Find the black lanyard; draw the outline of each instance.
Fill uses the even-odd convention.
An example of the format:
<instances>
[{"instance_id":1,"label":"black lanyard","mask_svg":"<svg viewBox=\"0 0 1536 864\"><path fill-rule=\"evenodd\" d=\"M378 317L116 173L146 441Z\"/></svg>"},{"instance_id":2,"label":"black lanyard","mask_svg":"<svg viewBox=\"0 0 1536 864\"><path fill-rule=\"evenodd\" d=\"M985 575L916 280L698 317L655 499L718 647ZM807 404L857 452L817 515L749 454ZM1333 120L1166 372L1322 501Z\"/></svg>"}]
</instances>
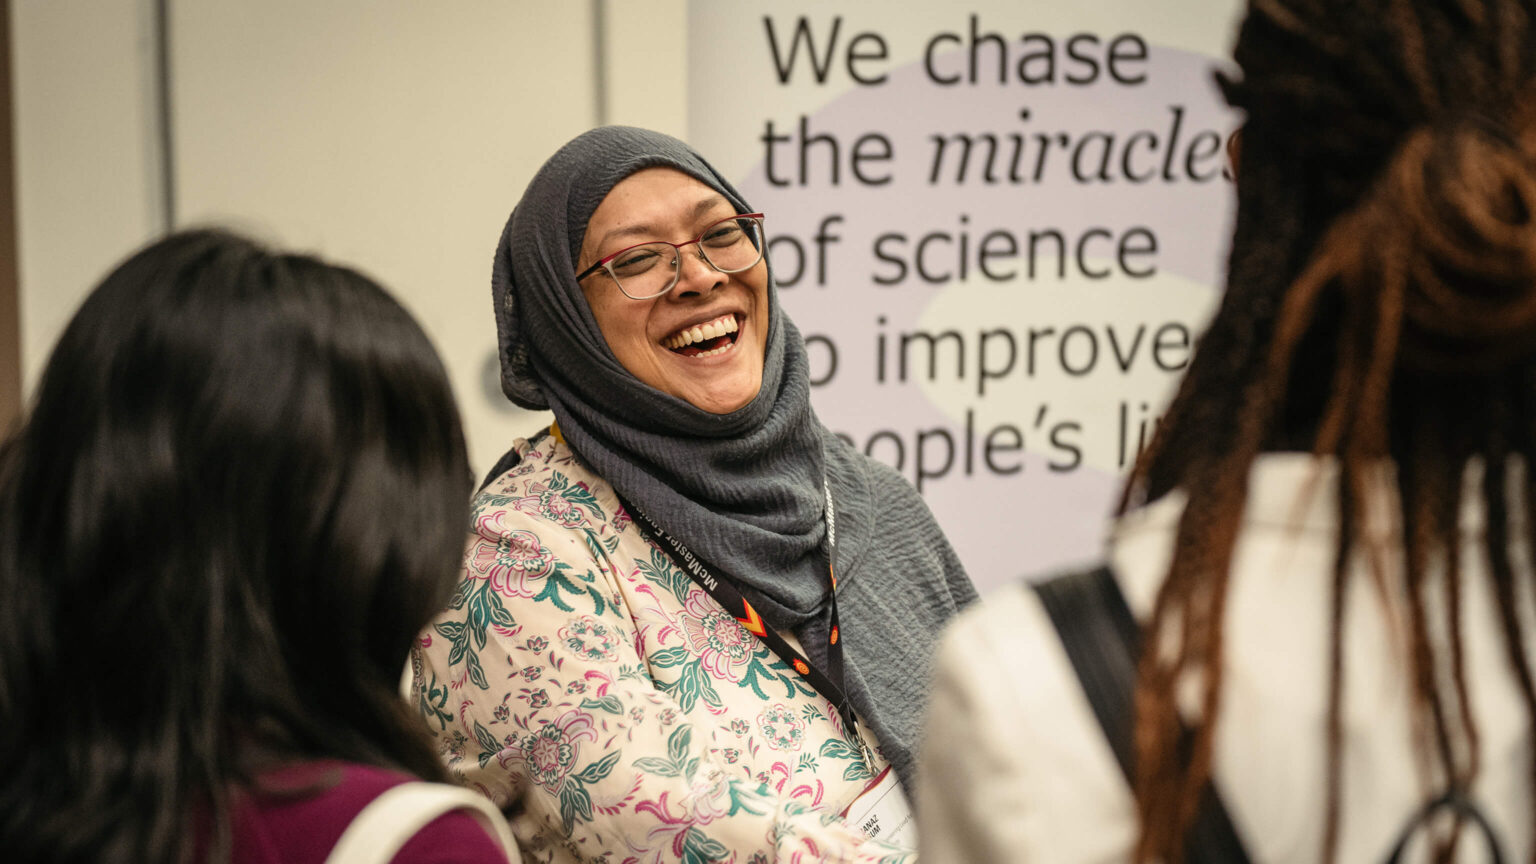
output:
<instances>
[{"instance_id":1,"label":"black lanyard","mask_svg":"<svg viewBox=\"0 0 1536 864\"><path fill-rule=\"evenodd\" d=\"M722 573L697 556L680 538L668 533L647 514L620 495L620 503L635 519L638 526L687 574L746 629L760 638L835 707L850 733L858 737L856 718L844 686L844 664L836 596L837 579L835 573L836 526L834 505L829 483L824 478L826 534L824 544L830 587L830 625L827 649L827 668L823 671L812 664L765 621L740 592Z\"/></svg>"}]
</instances>

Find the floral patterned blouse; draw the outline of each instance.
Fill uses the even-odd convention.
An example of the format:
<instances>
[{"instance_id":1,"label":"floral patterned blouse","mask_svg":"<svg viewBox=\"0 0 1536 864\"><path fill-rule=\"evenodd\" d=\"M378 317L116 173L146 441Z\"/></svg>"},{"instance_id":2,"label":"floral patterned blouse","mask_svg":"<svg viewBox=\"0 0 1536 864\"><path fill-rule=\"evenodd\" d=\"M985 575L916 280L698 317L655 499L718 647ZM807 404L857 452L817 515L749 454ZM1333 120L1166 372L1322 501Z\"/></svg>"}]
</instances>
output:
<instances>
[{"instance_id":1,"label":"floral patterned blouse","mask_svg":"<svg viewBox=\"0 0 1536 864\"><path fill-rule=\"evenodd\" d=\"M857 730L846 730L833 707L701 589L632 523L608 484L591 473L556 434L516 443L522 461L479 493L460 584L447 609L425 630L412 657L419 709L451 770L505 808L526 860L635 862L910 861L914 855L845 826L840 815L885 763L867 764Z\"/></svg>"}]
</instances>

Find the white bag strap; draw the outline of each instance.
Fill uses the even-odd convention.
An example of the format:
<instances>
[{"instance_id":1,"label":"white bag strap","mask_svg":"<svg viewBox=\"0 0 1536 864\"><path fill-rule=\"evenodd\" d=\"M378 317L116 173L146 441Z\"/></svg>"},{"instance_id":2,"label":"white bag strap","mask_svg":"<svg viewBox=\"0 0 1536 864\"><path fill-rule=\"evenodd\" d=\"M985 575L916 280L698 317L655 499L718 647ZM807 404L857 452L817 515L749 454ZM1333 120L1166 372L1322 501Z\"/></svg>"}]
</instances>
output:
<instances>
[{"instance_id":1,"label":"white bag strap","mask_svg":"<svg viewBox=\"0 0 1536 864\"><path fill-rule=\"evenodd\" d=\"M326 864L389 864L401 847L429 823L443 814L457 810L469 810L507 853L509 864L520 864L521 859L509 828L502 815L486 797L471 790L446 784L417 781L402 784L389 789L368 804L349 824L326 859Z\"/></svg>"}]
</instances>

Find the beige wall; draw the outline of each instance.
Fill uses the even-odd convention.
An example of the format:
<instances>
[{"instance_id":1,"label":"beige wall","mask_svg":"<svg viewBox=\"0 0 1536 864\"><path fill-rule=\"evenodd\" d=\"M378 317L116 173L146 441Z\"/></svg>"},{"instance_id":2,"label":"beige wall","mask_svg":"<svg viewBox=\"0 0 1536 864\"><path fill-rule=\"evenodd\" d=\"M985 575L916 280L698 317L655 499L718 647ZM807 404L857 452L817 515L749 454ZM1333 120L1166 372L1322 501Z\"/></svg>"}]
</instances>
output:
<instances>
[{"instance_id":1,"label":"beige wall","mask_svg":"<svg viewBox=\"0 0 1536 864\"><path fill-rule=\"evenodd\" d=\"M160 223L155 139L151 0L13 0L10 4L14 92L13 113L17 190L20 333L24 390L30 393L54 340L90 286L113 262L155 234Z\"/></svg>"},{"instance_id":2,"label":"beige wall","mask_svg":"<svg viewBox=\"0 0 1536 864\"><path fill-rule=\"evenodd\" d=\"M20 417L20 347L16 255L16 204L13 137L11 121L13 88L10 40L10 0L0 0L0 113L0 191L0 430L10 430Z\"/></svg>"},{"instance_id":3,"label":"beige wall","mask_svg":"<svg viewBox=\"0 0 1536 864\"><path fill-rule=\"evenodd\" d=\"M175 208L178 225L219 223L354 264L392 288L431 334L454 380L477 469L487 468L512 441L544 420L514 409L497 391L488 281L492 251L506 217L534 170L564 141L605 117L683 134L686 128L685 0L638 0L552 3L541 0L462 0L434 5L406 0L170 0L170 29ZM152 0L15 0L13 16L17 66L24 373L29 389L61 327L90 286L114 261L161 230Z\"/></svg>"}]
</instances>

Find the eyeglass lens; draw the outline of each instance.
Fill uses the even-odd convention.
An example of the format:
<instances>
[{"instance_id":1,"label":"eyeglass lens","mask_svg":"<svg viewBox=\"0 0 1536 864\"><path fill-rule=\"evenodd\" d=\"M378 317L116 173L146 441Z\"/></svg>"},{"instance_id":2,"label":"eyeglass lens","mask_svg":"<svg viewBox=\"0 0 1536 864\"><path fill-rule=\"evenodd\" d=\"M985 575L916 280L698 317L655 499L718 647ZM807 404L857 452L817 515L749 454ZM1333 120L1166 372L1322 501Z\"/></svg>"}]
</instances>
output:
<instances>
[{"instance_id":1,"label":"eyeglass lens","mask_svg":"<svg viewBox=\"0 0 1536 864\"><path fill-rule=\"evenodd\" d=\"M679 250L670 243L657 242L639 245L627 250L609 262L609 268L624 293L634 299L647 299L667 293L675 283L680 265ZM707 262L719 271L730 273L745 270L755 265L762 257L762 235L760 222L749 218L728 218L707 227L697 242Z\"/></svg>"}]
</instances>

